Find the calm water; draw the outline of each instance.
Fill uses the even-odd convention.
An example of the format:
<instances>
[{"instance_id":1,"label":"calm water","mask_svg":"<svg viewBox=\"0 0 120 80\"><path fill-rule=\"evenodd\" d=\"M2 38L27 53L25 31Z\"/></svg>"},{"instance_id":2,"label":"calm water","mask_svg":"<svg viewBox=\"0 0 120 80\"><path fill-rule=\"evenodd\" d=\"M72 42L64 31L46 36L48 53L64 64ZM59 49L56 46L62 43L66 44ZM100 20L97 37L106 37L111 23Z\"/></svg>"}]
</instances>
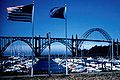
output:
<instances>
[{"instance_id":1,"label":"calm water","mask_svg":"<svg viewBox=\"0 0 120 80\"><path fill-rule=\"evenodd\" d=\"M34 71L38 71L37 72L41 71L43 73L47 73L48 71L48 60L46 59L42 59L38 61L37 64L34 65ZM50 60L50 72L53 73L65 73L65 67L61 66L63 65L58 65L58 63L57 63L52 60Z\"/></svg>"}]
</instances>

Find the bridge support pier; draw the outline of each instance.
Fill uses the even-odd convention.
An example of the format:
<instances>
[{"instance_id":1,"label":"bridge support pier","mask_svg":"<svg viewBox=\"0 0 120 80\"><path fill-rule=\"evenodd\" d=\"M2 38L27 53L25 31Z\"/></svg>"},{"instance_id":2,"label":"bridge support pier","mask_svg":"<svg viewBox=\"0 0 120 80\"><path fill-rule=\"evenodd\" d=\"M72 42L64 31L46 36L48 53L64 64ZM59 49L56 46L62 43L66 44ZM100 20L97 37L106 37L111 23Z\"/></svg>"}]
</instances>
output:
<instances>
[{"instance_id":1,"label":"bridge support pier","mask_svg":"<svg viewBox=\"0 0 120 80\"><path fill-rule=\"evenodd\" d=\"M76 49L75 47L75 55L77 58L78 54L78 37L76 33L76 38L75 45Z\"/></svg>"},{"instance_id":2,"label":"bridge support pier","mask_svg":"<svg viewBox=\"0 0 120 80\"><path fill-rule=\"evenodd\" d=\"M38 43L39 47L38 54L40 58L41 55L41 41L40 36L39 34L39 39Z\"/></svg>"},{"instance_id":3,"label":"bridge support pier","mask_svg":"<svg viewBox=\"0 0 120 80\"><path fill-rule=\"evenodd\" d=\"M40 57L40 36L38 37L35 36L35 55L36 57Z\"/></svg>"},{"instance_id":4,"label":"bridge support pier","mask_svg":"<svg viewBox=\"0 0 120 80\"><path fill-rule=\"evenodd\" d=\"M72 42L71 40L72 44L72 56L75 57L74 46L74 36L72 34Z\"/></svg>"}]
</instances>

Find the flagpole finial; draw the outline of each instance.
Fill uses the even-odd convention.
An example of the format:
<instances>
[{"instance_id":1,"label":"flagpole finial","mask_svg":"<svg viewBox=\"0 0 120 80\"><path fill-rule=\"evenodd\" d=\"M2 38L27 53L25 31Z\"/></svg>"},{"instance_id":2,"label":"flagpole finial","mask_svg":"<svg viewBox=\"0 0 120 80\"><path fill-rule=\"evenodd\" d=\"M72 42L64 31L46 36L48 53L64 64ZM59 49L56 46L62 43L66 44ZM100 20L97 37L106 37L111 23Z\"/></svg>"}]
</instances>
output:
<instances>
[{"instance_id":1,"label":"flagpole finial","mask_svg":"<svg viewBox=\"0 0 120 80\"><path fill-rule=\"evenodd\" d=\"M67 4L65 4L65 7L67 7Z\"/></svg>"},{"instance_id":2,"label":"flagpole finial","mask_svg":"<svg viewBox=\"0 0 120 80\"><path fill-rule=\"evenodd\" d=\"M33 3L34 5L34 0L32 1Z\"/></svg>"}]
</instances>

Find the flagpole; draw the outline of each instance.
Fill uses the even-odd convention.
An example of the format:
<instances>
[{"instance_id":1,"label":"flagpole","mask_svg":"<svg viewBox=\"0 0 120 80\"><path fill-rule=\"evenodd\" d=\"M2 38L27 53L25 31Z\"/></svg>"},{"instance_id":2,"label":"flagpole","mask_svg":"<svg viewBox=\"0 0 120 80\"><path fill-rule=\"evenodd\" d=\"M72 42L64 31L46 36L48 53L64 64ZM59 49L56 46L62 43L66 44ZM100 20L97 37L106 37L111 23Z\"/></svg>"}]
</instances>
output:
<instances>
[{"instance_id":1,"label":"flagpole","mask_svg":"<svg viewBox=\"0 0 120 80\"><path fill-rule=\"evenodd\" d=\"M33 5L32 18L32 62L31 73L31 77L33 77L33 63L34 51L34 0L33 1Z\"/></svg>"},{"instance_id":2,"label":"flagpole","mask_svg":"<svg viewBox=\"0 0 120 80\"><path fill-rule=\"evenodd\" d=\"M50 14L51 12L50 17L53 18L58 18L66 20L65 21L65 36L66 40L65 38L66 48L65 56L66 68L66 75L68 75L68 71L67 60L67 17L66 12L67 8L66 3L64 7L56 8L56 7L50 10ZM64 14L63 15L63 13L64 13Z\"/></svg>"},{"instance_id":3,"label":"flagpole","mask_svg":"<svg viewBox=\"0 0 120 80\"><path fill-rule=\"evenodd\" d=\"M49 51L48 58L48 72L49 76L51 76L50 67L50 59L51 47L51 43L50 45L51 41L51 36L50 31L47 36L48 38Z\"/></svg>"},{"instance_id":4,"label":"flagpole","mask_svg":"<svg viewBox=\"0 0 120 80\"><path fill-rule=\"evenodd\" d=\"M113 43L111 43L112 49L111 60L111 69L112 71L113 64L114 52L114 43L113 38L111 42Z\"/></svg>"},{"instance_id":5,"label":"flagpole","mask_svg":"<svg viewBox=\"0 0 120 80\"><path fill-rule=\"evenodd\" d=\"M66 65L66 75L68 75L68 71L67 60L67 16L66 12L67 8L66 10L67 7L65 3L65 32L66 44L66 51L65 55Z\"/></svg>"},{"instance_id":6,"label":"flagpole","mask_svg":"<svg viewBox=\"0 0 120 80\"><path fill-rule=\"evenodd\" d=\"M114 57L114 47L113 49L114 44L114 40L112 38L112 61Z\"/></svg>"}]
</instances>

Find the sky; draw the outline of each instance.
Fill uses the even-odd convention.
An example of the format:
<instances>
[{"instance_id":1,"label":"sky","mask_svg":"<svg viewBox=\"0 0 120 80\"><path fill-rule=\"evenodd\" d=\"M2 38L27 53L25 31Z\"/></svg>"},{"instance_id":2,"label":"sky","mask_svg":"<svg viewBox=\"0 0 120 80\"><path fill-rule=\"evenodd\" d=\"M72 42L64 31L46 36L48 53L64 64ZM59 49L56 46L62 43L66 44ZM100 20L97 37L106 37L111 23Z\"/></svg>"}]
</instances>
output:
<instances>
[{"instance_id":1,"label":"sky","mask_svg":"<svg viewBox=\"0 0 120 80\"><path fill-rule=\"evenodd\" d=\"M39 35L45 37L48 32L52 33L51 34L51 37L65 37L65 20L63 19L56 19L50 18L49 13L50 15L50 10L55 7L61 7L65 5L66 3L67 7L67 29L68 33L67 34L69 38L71 38L73 34L75 38L76 33L77 34L79 38L88 30L92 28L101 28L107 32L112 38L117 39L117 38L120 40L120 0L35 0L35 12L34 19L35 35ZM30 36L32 35L31 31L32 33L31 27L32 29L32 23L23 22L7 21L7 12L6 8L12 6L26 5L32 3L32 0L1 0L0 3L0 36ZM99 34L102 39L104 36L97 32L94 32L97 34L91 34L92 37L91 38L97 39Z\"/></svg>"},{"instance_id":2,"label":"sky","mask_svg":"<svg viewBox=\"0 0 120 80\"><path fill-rule=\"evenodd\" d=\"M35 25L34 23L35 31L35 35L46 36L46 33L51 32L51 36L54 37L64 37L65 33L65 23L64 19L54 19L49 17L50 11L53 7L60 7L65 5L63 4L67 4L67 22L68 26L67 27L68 33L68 37L70 37L77 34L79 37L88 30L92 28L101 28L108 32L111 37L117 39L115 38L119 38L120 40L120 8L120 0L35 0L35 13L34 18ZM31 36L31 29L32 25L31 23L23 22L19 22L7 21L7 12L6 8L12 6L24 5L32 3L32 0L1 0L0 3L0 8L1 6L0 13L0 36Z\"/></svg>"}]
</instances>

